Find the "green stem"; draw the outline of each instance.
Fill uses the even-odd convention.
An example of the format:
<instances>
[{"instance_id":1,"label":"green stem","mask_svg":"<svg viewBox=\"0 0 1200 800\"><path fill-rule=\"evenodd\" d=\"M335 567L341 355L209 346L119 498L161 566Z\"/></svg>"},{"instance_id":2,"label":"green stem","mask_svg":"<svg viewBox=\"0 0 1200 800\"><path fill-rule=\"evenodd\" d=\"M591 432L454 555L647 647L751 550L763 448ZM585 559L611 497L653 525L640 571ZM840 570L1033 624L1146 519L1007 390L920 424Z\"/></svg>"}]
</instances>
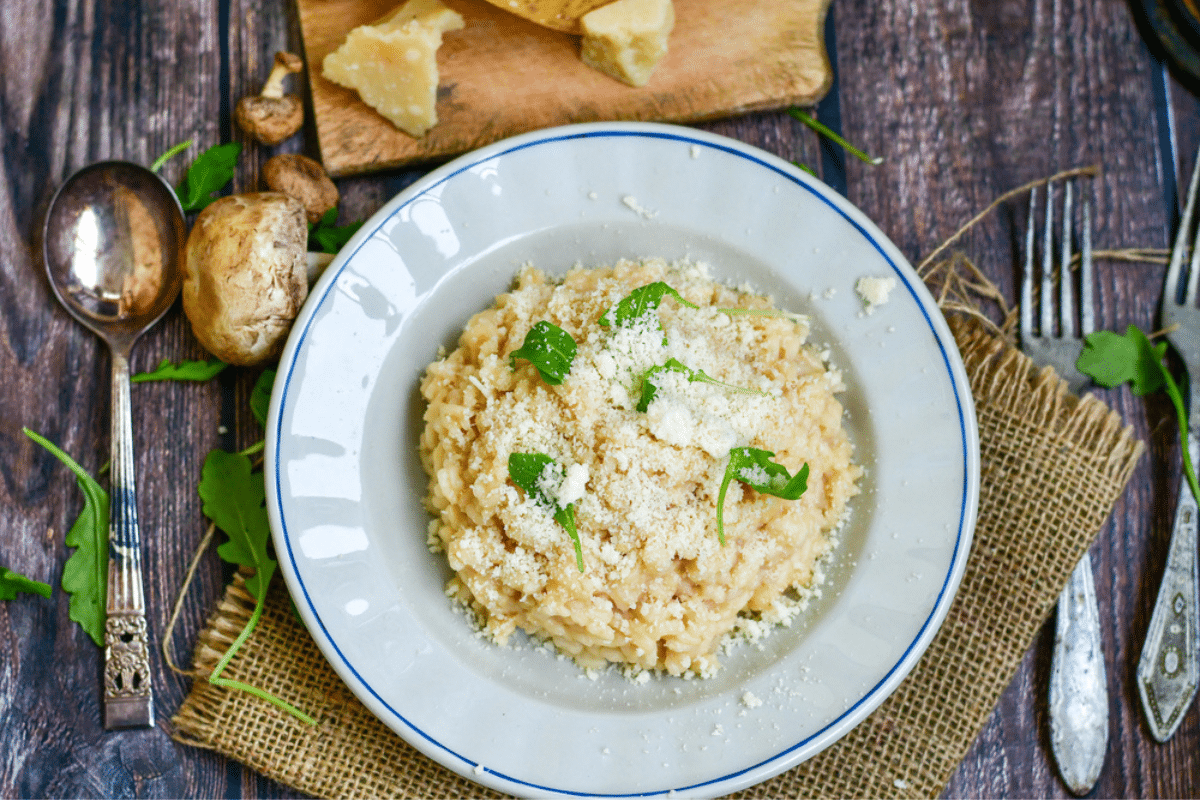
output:
<instances>
[{"instance_id":1,"label":"green stem","mask_svg":"<svg viewBox=\"0 0 1200 800\"><path fill-rule=\"evenodd\" d=\"M564 508L559 510L554 514L554 518L567 532L573 544L578 569L581 574L585 571L582 553L581 542L575 525L574 514L574 504L569 504Z\"/></svg>"},{"instance_id":2,"label":"green stem","mask_svg":"<svg viewBox=\"0 0 1200 800\"><path fill-rule=\"evenodd\" d=\"M242 682L228 679L210 677L209 682L215 685L243 691L273 704L304 722L314 727L318 724L317 720L285 701L265 691Z\"/></svg>"},{"instance_id":3,"label":"green stem","mask_svg":"<svg viewBox=\"0 0 1200 800\"><path fill-rule=\"evenodd\" d=\"M812 117L806 114L797 108L791 108L787 111L793 118L803 123L822 135L830 139L842 147L853 156L871 165L877 165L882 163L883 159L878 157L872 157L848 142L838 134Z\"/></svg>"},{"instance_id":4,"label":"green stem","mask_svg":"<svg viewBox=\"0 0 1200 800\"><path fill-rule=\"evenodd\" d=\"M723 529L723 509L728 488L732 481L732 475L728 467L720 488L717 500L717 524L719 544L723 547L726 545Z\"/></svg>"},{"instance_id":5,"label":"green stem","mask_svg":"<svg viewBox=\"0 0 1200 800\"><path fill-rule=\"evenodd\" d=\"M150 171L158 172L164 164L172 158L185 150L192 145L193 140L189 139L174 146L157 158L150 167Z\"/></svg>"},{"instance_id":6,"label":"green stem","mask_svg":"<svg viewBox=\"0 0 1200 800\"><path fill-rule=\"evenodd\" d=\"M253 631L264 610L265 598L259 599L250 618L238 636L209 676L209 681L214 683L240 648L249 637Z\"/></svg>"},{"instance_id":7,"label":"green stem","mask_svg":"<svg viewBox=\"0 0 1200 800\"><path fill-rule=\"evenodd\" d=\"M238 454L244 456L249 456L257 453L265 449L265 440L261 440L239 452Z\"/></svg>"},{"instance_id":8,"label":"green stem","mask_svg":"<svg viewBox=\"0 0 1200 800\"><path fill-rule=\"evenodd\" d=\"M259 599L250 618L238 636L210 674L208 678L209 683L219 686L245 691L252 695L269 702L312 726L317 726L317 721L294 706L262 689L235 680L220 678L221 674L253 631L262 615L265 604L265 598Z\"/></svg>"},{"instance_id":9,"label":"green stem","mask_svg":"<svg viewBox=\"0 0 1200 800\"><path fill-rule=\"evenodd\" d=\"M1160 362L1159 366L1164 377L1165 389L1175 408L1180 434L1182 459L1185 476L1194 498L1200 503L1200 483L1197 478L1191 458L1188 443L1190 433L1187 414L1181 392L1166 366Z\"/></svg>"},{"instance_id":10,"label":"green stem","mask_svg":"<svg viewBox=\"0 0 1200 800\"><path fill-rule=\"evenodd\" d=\"M807 165L797 160L793 160L792 162L794 166L798 167L798 168L814 177L818 177L814 169Z\"/></svg>"}]
</instances>

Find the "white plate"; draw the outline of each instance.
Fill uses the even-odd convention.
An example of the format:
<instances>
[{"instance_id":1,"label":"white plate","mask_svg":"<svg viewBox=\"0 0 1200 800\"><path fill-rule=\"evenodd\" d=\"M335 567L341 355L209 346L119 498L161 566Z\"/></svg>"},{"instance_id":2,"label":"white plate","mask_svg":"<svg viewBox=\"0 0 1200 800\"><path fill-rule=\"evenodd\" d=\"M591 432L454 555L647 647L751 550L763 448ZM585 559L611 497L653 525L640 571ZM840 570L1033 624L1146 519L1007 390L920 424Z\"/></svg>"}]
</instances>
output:
<instances>
[{"instance_id":1,"label":"white plate","mask_svg":"<svg viewBox=\"0 0 1200 800\"><path fill-rule=\"evenodd\" d=\"M272 400L267 442L268 507L280 565L301 616L330 663L365 705L418 750L472 780L517 795L714 796L755 784L808 758L839 738L884 700L907 673L937 630L957 587L971 541L978 491L978 448L971 394L953 341L932 299L901 254L864 215L820 183L778 158L731 140L682 127L623 123L574 126L538 132L494 144L439 168L400 194L367 222L316 285L283 354ZM555 275L572 266L654 255L707 260L714 276L769 292L783 308L812 315L815 341L827 343L846 374L847 422L866 474L823 594L799 623L723 657L724 670L709 680L658 679L636 686L614 672L589 681L571 662L534 647L501 648L480 639L443 594L449 568L426 548L425 477L416 451L423 409L418 379L441 345L452 348L466 320L508 287L520 264L529 261ZM866 316L854 285L863 275L897 278L890 302Z\"/></svg>"}]
</instances>

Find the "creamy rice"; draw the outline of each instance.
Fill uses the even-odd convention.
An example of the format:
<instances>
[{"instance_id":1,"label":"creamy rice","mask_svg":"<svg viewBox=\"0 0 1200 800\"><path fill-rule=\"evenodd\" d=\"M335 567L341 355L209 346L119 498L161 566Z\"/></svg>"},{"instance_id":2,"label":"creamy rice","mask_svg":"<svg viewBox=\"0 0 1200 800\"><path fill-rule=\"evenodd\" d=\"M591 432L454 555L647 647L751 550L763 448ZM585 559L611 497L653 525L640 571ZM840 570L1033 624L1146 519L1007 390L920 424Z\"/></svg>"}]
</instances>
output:
<instances>
[{"instance_id":1,"label":"creamy rice","mask_svg":"<svg viewBox=\"0 0 1200 800\"><path fill-rule=\"evenodd\" d=\"M842 424L841 377L807 341L807 322L781 314L726 314L717 308L771 310L769 299L717 284L697 265L652 259L595 269L575 268L558 284L530 266L519 271L516 288L470 320L454 352L429 366L420 388L428 404L419 452L430 480L426 506L437 518L431 526L430 545L444 551L455 574L446 591L474 611L487 634L501 644L517 629L547 640L586 668L613 662L636 669L711 675L723 636L750 623L783 619L789 600L820 581L819 560L827 552L861 474ZM808 463L808 490L796 501L761 494L737 481L730 484L723 508L725 545L718 542L716 502L732 446L766 449L793 474ZM560 489L572 499L585 569L579 572L573 543L550 509L515 486L508 473L510 453L545 453L561 465L567 477ZM512 369L508 357L538 320L547 320L570 333L579 347L570 372L559 386L549 386L527 360ZM600 317L634 289L663 280L700 309L693 310L666 296L656 312L659 325L600 326ZM671 358L741 390L689 380L679 372L663 372L653 379L658 391L644 413L637 410L643 374Z\"/></svg>"}]
</instances>

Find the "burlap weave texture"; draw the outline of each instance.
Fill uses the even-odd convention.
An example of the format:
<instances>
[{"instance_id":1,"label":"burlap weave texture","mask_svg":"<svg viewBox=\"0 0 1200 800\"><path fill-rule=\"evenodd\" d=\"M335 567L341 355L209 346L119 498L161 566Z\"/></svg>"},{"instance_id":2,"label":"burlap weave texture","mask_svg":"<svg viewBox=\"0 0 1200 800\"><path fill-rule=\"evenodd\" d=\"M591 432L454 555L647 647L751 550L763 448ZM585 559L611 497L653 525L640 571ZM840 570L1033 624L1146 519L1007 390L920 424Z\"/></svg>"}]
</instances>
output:
<instances>
[{"instance_id":1,"label":"burlap weave texture","mask_svg":"<svg viewBox=\"0 0 1200 800\"><path fill-rule=\"evenodd\" d=\"M837 743L800 766L740 794L748 798L811 797L928 797L938 795L976 737L1078 561L1109 514L1143 449L1116 414L1095 398L1075 399L1051 370L1035 370L1028 359L972 322L957 320L951 323L972 385L981 439L981 498L974 542L960 589L940 631L909 677L873 714ZM258 627L223 675L263 688L313 714L321 722L315 729L252 696L198 681L172 721L178 740L218 751L302 792L325 797L492 797L497 795L431 762L400 739L360 704L340 681L289 609L286 594L277 584ZM248 619L254 604L237 580L229 588L196 645L195 665L202 673L212 668Z\"/></svg>"}]
</instances>

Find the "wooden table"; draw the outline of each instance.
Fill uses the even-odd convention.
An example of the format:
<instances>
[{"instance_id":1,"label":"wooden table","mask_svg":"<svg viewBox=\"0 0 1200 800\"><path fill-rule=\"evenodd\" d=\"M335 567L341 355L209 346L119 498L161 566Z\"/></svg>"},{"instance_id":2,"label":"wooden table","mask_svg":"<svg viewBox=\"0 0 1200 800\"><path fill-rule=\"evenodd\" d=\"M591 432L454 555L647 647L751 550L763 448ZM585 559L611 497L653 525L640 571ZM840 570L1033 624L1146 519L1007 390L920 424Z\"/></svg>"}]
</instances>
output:
<instances>
[{"instance_id":1,"label":"wooden table","mask_svg":"<svg viewBox=\"0 0 1200 800\"><path fill-rule=\"evenodd\" d=\"M1068 167L1098 163L1105 169L1096 183L1095 240L1097 248L1168 248L1176 215L1175 175L1189 175L1200 132L1198 95L1167 70L1139 34L1132 8L1119 0L966 3L961 0L837 0L828 26L838 80L818 115L861 147L886 159L879 167L844 160L782 111L706 123L705 127L807 163L875 220L914 263L1005 190ZM232 105L261 82L274 50L300 46L295 11L289 0L181 0L169 3L6 0L0 10L0 148L0 386L1 564L57 585L67 553L62 536L81 506L71 475L20 433L28 425L62 445L94 473L107 461L108 360L103 345L56 306L41 270L38 233L46 204L63 177L83 164L112 157L148 163L173 144L192 137L204 145L243 138L230 122ZM285 797L295 793L211 752L178 745L160 729L105 734L99 724L100 652L67 615L67 599L60 589L50 601L28 595L0 605L0 797ZM1200 797L1200 706L1193 704L1174 739L1162 746L1148 736L1133 677L1165 555L1180 471L1175 424L1167 401L1118 390L1102 393L1150 446L1093 550L1113 705L1109 751L1096 796ZM205 384L155 383L134 386L135 436L151 630L156 644L205 526L195 485L208 450L247 446L262 436L246 404L255 373L232 369ZM947 796L1034 797L1066 795L1049 753L1046 694L1053 626L1045 626L983 732L946 789ZM1099 264L1099 327L1156 326L1163 266L1102 260ZM1020 202L1001 208L960 244L1013 300L1024 211ZM171 645L187 664L192 640L229 576L212 551L202 560ZM203 354L177 306L135 349L134 371L150 370L161 359L202 358ZM343 222L365 217L421 173L414 170L341 181ZM189 684L155 660L160 716L176 710ZM234 184L237 190L254 189L267 148L249 148ZM316 151L310 129L278 149ZM165 175L177 181L181 166L173 163Z\"/></svg>"}]
</instances>

